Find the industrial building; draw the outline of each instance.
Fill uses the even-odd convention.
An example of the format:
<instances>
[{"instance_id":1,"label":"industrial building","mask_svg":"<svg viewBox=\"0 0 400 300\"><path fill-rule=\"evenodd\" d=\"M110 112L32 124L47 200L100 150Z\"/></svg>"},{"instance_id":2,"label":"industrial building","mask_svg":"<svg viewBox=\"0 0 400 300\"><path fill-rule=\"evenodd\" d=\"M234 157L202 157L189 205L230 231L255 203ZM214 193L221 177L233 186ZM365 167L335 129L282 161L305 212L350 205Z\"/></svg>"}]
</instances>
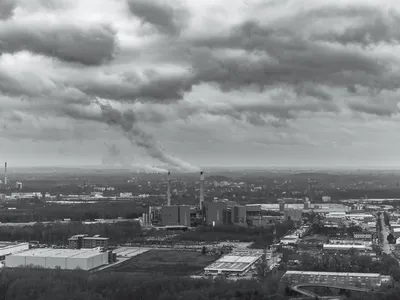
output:
<instances>
[{"instance_id":1,"label":"industrial building","mask_svg":"<svg viewBox=\"0 0 400 300\"><path fill-rule=\"evenodd\" d=\"M366 232L357 232L353 233L354 240L355 239L366 240L372 240L373 236L372 233Z\"/></svg>"},{"instance_id":2,"label":"industrial building","mask_svg":"<svg viewBox=\"0 0 400 300\"><path fill-rule=\"evenodd\" d=\"M349 286L357 286L374 289L379 288L384 284L391 282L392 280L391 276L382 275L378 273L358 273L336 272L325 272L303 271L288 271L281 277L281 282L285 283L289 285L293 284L306 283L321 283L334 285Z\"/></svg>"},{"instance_id":3,"label":"industrial building","mask_svg":"<svg viewBox=\"0 0 400 300\"><path fill-rule=\"evenodd\" d=\"M161 210L161 217L162 225L165 226L175 225L190 226L191 221L190 210L190 206L186 205L172 205L168 206L163 206Z\"/></svg>"},{"instance_id":4,"label":"industrial building","mask_svg":"<svg viewBox=\"0 0 400 300\"><path fill-rule=\"evenodd\" d=\"M0 242L0 260L4 260L5 258L5 256L24 251L29 250L29 243L20 243L4 242Z\"/></svg>"},{"instance_id":5,"label":"industrial building","mask_svg":"<svg viewBox=\"0 0 400 300\"><path fill-rule=\"evenodd\" d=\"M78 234L80 235L75 235L68 239L69 245L69 249L88 249L95 248L99 247L107 249L108 248L108 244L109 238L101 237L97 235L90 237L86 234Z\"/></svg>"},{"instance_id":6,"label":"industrial building","mask_svg":"<svg viewBox=\"0 0 400 300\"><path fill-rule=\"evenodd\" d=\"M211 224L217 225L226 224L247 225L247 217L246 206L239 205L232 201L220 201L218 202L206 203L205 211L206 219L206 223Z\"/></svg>"},{"instance_id":7,"label":"industrial building","mask_svg":"<svg viewBox=\"0 0 400 300\"><path fill-rule=\"evenodd\" d=\"M257 261L261 259L263 252L254 250L252 251L235 251L229 254L222 257L204 269L206 274L243 274L252 267Z\"/></svg>"},{"instance_id":8,"label":"industrial building","mask_svg":"<svg viewBox=\"0 0 400 300\"><path fill-rule=\"evenodd\" d=\"M351 251L349 250L363 251L372 250L371 247L368 246L363 244L359 245L360 244L324 244L323 246L323 250L326 251L335 251L333 252L342 251Z\"/></svg>"},{"instance_id":9,"label":"industrial building","mask_svg":"<svg viewBox=\"0 0 400 300\"><path fill-rule=\"evenodd\" d=\"M302 220L302 210L298 209L285 209L284 212L284 219L285 221L290 220L297 222L303 221Z\"/></svg>"},{"instance_id":10,"label":"industrial building","mask_svg":"<svg viewBox=\"0 0 400 300\"><path fill-rule=\"evenodd\" d=\"M264 216L258 215L260 216L248 216L247 219L249 225L255 227L264 227L271 226L274 222L279 221L281 221L282 217L280 216Z\"/></svg>"},{"instance_id":11,"label":"industrial building","mask_svg":"<svg viewBox=\"0 0 400 300\"><path fill-rule=\"evenodd\" d=\"M400 237L400 228L393 228L392 233L393 235L396 239Z\"/></svg>"},{"instance_id":12,"label":"industrial building","mask_svg":"<svg viewBox=\"0 0 400 300\"><path fill-rule=\"evenodd\" d=\"M5 266L13 268L14 267L35 266L52 269L58 268L71 270L75 269L90 270L109 263L109 253L105 251L101 252L97 250L57 249L40 248L42 249L33 249L26 251L9 255L5 259Z\"/></svg>"}]
</instances>

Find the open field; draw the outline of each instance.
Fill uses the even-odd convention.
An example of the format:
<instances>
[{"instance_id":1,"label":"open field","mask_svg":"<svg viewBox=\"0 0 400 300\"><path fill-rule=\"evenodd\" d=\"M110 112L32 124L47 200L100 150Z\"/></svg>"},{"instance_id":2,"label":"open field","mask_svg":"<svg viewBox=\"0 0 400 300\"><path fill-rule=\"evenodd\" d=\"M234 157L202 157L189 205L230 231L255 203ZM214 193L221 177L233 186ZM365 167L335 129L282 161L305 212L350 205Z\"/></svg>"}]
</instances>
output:
<instances>
[{"instance_id":1,"label":"open field","mask_svg":"<svg viewBox=\"0 0 400 300\"><path fill-rule=\"evenodd\" d=\"M208 255L202 255L200 252L188 251L158 250L151 250L138 255L113 267L107 269L108 271L133 273L138 275L159 274L174 276L181 276L197 274L203 271L204 268L216 260L219 257Z\"/></svg>"}]
</instances>

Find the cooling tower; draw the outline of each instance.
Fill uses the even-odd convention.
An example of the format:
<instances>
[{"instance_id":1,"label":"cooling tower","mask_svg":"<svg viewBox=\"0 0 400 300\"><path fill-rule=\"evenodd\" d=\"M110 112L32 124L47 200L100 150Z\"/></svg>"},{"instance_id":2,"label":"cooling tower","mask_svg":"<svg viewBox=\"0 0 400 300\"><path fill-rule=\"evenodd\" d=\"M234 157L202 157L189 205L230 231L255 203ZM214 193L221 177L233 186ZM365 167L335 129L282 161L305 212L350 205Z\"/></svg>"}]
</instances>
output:
<instances>
[{"instance_id":1,"label":"cooling tower","mask_svg":"<svg viewBox=\"0 0 400 300\"><path fill-rule=\"evenodd\" d=\"M167 188L167 205L170 206L171 204L171 196L170 181L170 172L168 172Z\"/></svg>"},{"instance_id":2,"label":"cooling tower","mask_svg":"<svg viewBox=\"0 0 400 300\"><path fill-rule=\"evenodd\" d=\"M200 173L200 196L199 205L201 210L203 209L204 201L204 173L202 170Z\"/></svg>"}]
</instances>

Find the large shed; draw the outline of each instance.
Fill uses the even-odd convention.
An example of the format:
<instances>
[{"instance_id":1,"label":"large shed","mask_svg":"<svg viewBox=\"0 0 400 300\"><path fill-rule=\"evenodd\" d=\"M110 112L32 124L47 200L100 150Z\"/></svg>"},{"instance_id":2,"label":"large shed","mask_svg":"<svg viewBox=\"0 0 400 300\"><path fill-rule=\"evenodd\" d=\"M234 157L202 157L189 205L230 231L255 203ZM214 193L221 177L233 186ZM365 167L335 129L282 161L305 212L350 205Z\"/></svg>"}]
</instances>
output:
<instances>
[{"instance_id":1,"label":"large shed","mask_svg":"<svg viewBox=\"0 0 400 300\"><path fill-rule=\"evenodd\" d=\"M34 249L6 256L5 261L5 267L12 267L37 266L45 268L53 269L57 268L73 270L78 268L84 270L89 270L108 264L108 253L90 249L53 249L44 248L40 249Z\"/></svg>"}]
</instances>

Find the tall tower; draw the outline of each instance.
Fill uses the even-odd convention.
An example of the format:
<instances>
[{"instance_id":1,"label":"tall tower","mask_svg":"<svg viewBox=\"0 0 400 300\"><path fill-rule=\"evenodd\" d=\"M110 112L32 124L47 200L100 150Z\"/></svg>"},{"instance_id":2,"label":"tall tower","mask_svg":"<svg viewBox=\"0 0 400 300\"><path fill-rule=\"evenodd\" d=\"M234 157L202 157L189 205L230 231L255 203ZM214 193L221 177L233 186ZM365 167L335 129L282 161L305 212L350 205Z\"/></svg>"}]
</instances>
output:
<instances>
[{"instance_id":1,"label":"tall tower","mask_svg":"<svg viewBox=\"0 0 400 300\"><path fill-rule=\"evenodd\" d=\"M7 180L8 182L7 173L7 162L5 162L5 166L4 181L4 185L7 185L8 184Z\"/></svg>"},{"instance_id":2,"label":"tall tower","mask_svg":"<svg viewBox=\"0 0 400 300\"><path fill-rule=\"evenodd\" d=\"M170 173L168 170L167 186L167 205L170 206L171 204L171 196L170 181Z\"/></svg>"},{"instance_id":3,"label":"tall tower","mask_svg":"<svg viewBox=\"0 0 400 300\"><path fill-rule=\"evenodd\" d=\"M200 173L200 194L199 205L201 211L203 209L204 201L204 173L202 170Z\"/></svg>"}]
</instances>

